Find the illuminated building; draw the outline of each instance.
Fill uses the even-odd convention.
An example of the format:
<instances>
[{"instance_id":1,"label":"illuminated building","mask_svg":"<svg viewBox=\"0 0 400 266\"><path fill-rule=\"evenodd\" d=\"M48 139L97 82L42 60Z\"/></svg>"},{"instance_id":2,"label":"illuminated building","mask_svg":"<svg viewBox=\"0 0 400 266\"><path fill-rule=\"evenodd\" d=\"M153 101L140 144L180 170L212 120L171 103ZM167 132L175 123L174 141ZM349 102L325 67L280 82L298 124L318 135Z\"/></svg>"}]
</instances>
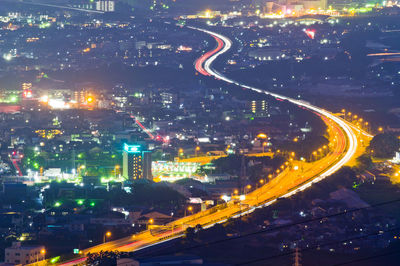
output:
<instances>
[{"instance_id":1,"label":"illuminated building","mask_svg":"<svg viewBox=\"0 0 400 266\"><path fill-rule=\"evenodd\" d=\"M42 138L48 139L52 139L56 136L58 135L62 135L63 134L62 131L61 131L57 129L48 129L50 130L43 129L39 129L41 130L36 130L35 133Z\"/></svg>"},{"instance_id":2,"label":"illuminated building","mask_svg":"<svg viewBox=\"0 0 400 266\"><path fill-rule=\"evenodd\" d=\"M123 149L123 177L129 180L144 179L152 179L151 164L151 152L149 151L143 150L143 146L138 144L132 145L125 143Z\"/></svg>"},{"instance_id":3,"label":"illuminated building","mask_svg":"<svg viewBox=\"0 0 400 266\"><path fill-rule=\"evenodd\" d=\"M33 263L37 263L41 261L45 260L45 255L46 251L44 246L21 246L21 242L13 242L11 247L5 249L5 262L9 264L13 264L24 265Z\"/></svg>"},{"instance_id":4,"label":"illuminated building","mask_svg":"<svg viewBox=\"0 0 400 266\"><path fill-rule=\"evenodd\" d=\"M23 97L26 98L31 98L32 96L32 92L31 87L32 89L32 83L23 83L22 85Z\"/></svg>"},{"instance_id":5,"label":"illuminated building","mask_svg":"<svg viewBox=\"0 0 400 266\"><path fill-rule=\"evenodd\" d=\"M324 10L327 9L327 0L300 0L302 1L297 1L294 3L302 5L304 10L316 9L320 9Z\"/></svg>"},{"instance_id":6,"label":"illuminated building","mask_svg":"<svg viewBox=\"0 0 400 266\"><path fill-rule=\"evenodd\" d=\"M162 104L165 106L167 106L174 103L175 101L176 103L177 98L176 94L171 93L167 92L161 92L160 95Z\"/></svg>"},{"instance_id":7,"label":"illuminated building","mask_svg":"<svg viewBox=\"0 0 400 266\"><path fill-rule=\"evenodd\" d=\"M268 104L266 100L252 100L250 104L250 111L256 116L260 117L264 117L268 116Z\"/></svg>"},{"instance_id":8,"label":"illuminated building","mask_svg":"<svg viewBox=\"0 0 400 266\"><path fill-rule=\"evenodd\" d=\"M87 92L83 90L81 91L75 91L74 93L74 97L73 95L74 103L75 101L78 105L83 104L85 103L87 95Z\"/></svg>"},{"instance_id":9,"label":"illuminated building","mask_svg":"<svg viewBox=\"0 0 400 266\"><path fill-rule=\"evenodd\" d=\"M100 11L109 12L114 12L115 10L115 1L109 0L101 0L96 2L96 10Z\"/></svg>"},{"instance_id":10,"label":"illuminated building","mask_svg":"<svg viewBox=\"0 0 400 266\"><path fill-rule=\"evenodd\" d=\"M184 162L161 161L152 162L152 172L155 178L157 178L161 181L175 181L180 179L189 178L200 168L200 163Z\"/></svg>"}]
</instances>

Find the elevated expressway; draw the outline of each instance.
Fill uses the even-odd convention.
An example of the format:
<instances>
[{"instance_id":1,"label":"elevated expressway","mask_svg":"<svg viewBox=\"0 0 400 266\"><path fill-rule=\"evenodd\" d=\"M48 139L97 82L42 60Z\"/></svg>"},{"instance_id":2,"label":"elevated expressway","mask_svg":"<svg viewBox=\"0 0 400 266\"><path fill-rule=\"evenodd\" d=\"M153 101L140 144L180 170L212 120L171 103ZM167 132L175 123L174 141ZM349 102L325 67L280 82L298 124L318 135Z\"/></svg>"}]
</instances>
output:
<instances>
[{"instance_id":1,"label":"elevated expressway","mask_svg":"<svg viewBox=\"0 0 400 266\"><path fill-rule=\"evenodd\" d=\"M224 223L227 219L238 217L244 214L253 212L255 209L270 205L279 198L288 197L309 187L313 184L329 176L353 159L359 146L357 137L364 135L370 137L367 133L356 128L352 125L328 111L300 100L295 99L274 93L242 84L227 77L212 68L213 62L221 55L227 52L231 47L232 43L228 38L220 34L199 28L191 28L212 35L217 43L217 47L211 51L206 53L195 62L195 67L198 72L207 76L212 76L220 80L263 94L269 95L280 100L285 100L298 106L307 109L321 117L328 127L330 135L330 151L321 159L310 163L294 161L266 184L246 195L244 201L230 201L201 212L184 217L155 230L147 230L134 235L92 247L82 251L82 255L74 260L66 262L60 265L75 265L86 261L85 255L103 250L134 251L156 245L182 236L186 228L200 225L204 228L210 227L218 223Z\"/></svg>"}]
</instances>

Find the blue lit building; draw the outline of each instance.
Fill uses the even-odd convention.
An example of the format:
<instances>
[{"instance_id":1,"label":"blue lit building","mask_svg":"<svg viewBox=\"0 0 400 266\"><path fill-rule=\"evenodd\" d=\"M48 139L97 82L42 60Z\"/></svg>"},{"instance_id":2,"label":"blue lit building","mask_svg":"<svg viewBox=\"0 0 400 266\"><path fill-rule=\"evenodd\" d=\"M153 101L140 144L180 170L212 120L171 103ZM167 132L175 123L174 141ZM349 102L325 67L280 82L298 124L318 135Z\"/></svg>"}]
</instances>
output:
<instances>
[{"instance_id":1,"label":"blue lit building","mask_svg":"<svg viewBox=\"0 0 400 266\"><path fill-rule=\"evenodd\" d=\"M129 144L125 143L123 149L123 177L129 180L148 179L152 180L152 175L151 168L152 164L151 153L150 151L145 150L144 146L139 144Z\"/></svg>"}]
</instances>

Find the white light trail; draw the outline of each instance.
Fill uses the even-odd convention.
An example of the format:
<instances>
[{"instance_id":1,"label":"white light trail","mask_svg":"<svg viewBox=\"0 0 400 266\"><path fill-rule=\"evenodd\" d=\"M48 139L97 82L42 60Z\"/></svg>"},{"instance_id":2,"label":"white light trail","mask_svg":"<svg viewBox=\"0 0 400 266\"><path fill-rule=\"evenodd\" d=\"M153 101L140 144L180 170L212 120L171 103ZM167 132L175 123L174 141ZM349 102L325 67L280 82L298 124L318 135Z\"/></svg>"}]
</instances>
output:
<instances>
[{"instance_id":1,"label":"white light trail","mask_svg":"<svg viewBox=\"0 0 400 266\"><path fill-rule=\"evenodd\" d=\"M331 175L337 171L343 166L350 161L356 152L358 144L357 137L349 126L344 120L321 108L301 100L298 100L261 89L242 84L223 75L211 67L214 61L221 55L230 50L232 43L230 39L220 34L203 29L192 27L189 28L207 33L208 34L222 40L225 45L223 49L216 53L204 62L204 68L208 73L216 78L235 85L243 87L256 92L272 96L277 99L286 100L298 106L306 108L334 121L343 131L347 137L348 143L348 148L344 156L337 162L327 169L317 177L295 189L283 195L282 197L288 197L311 186L313 184ZM269 202L262 205L269 205Z\"/></svg>"}]
</instances>

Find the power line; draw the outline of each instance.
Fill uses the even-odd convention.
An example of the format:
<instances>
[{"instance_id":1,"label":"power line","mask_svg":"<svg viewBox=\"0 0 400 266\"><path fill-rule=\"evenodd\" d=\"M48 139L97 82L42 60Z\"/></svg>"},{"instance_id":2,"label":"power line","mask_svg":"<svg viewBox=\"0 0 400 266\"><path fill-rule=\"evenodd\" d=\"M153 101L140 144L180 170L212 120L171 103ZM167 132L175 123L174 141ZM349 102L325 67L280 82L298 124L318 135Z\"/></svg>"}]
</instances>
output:
<instances>
[{"instance_id":1,"label":"power line","mask_svg":"<svg viewBox=\"0 0 400 266\"><path fill-rule=\"evenodd\" d=\"M331 265L334 266L338 266L351 264L364 261L371 260L376 258L383 257L400 253L400 248L399 250L383 253L380 254L367 257L365 257L349 261L337 264Z\"/></svg>"},{"instance_id":2,"label":"power line","mask_svg":"<svg viewBox=\"0 0 400 266\"><path fill-rule=\"evenodd\" d=\"M385 231L383 230L378 230L378 231L360 236L350 238L338 241L334 241L327 243L318 244L311 247L303 248L304 249L299 249L300 252L312 250L319 247L326 246L330 246L340 244L346 242L358 240L366 238L373 236L380 235L384 233L392 232L398 230L400 230L400 227L395 227ZM261 258L247 261L236 264L237 265L246 265L258 262L264 261L281 257L290 255L295 254L296 251L290 251L292 252L288 252L271 256ZM337 265L341 265L343 264L339 264Z\"/></svg>"},{"instance_id":3,"label":"power line","mask_svg":"<svg viewBox=\"0 0 400 266\"><path fill-rule=\"evenodd\" d=\"M349 214L354 212L364 210L366 209L379 207L387 205L398 202L400 202L400 199L394 199L396 200L386 201L368 206L366 207L362 207L344 211L328 215L318 217L294 223L287 224L275 227L262 230L233 237L229 238L226 238L192 246L180 249L180 251L189 250L206 246L216 244L222 243L228 241L240 239L250 236L277 231L294 226L312 222L318 221L322 219L335 217L340 216L345 214ZM170 254L173 252L166 252L163 254ZM151 251L147 253L152 253Z\"/></svg>"}]
</instances>

